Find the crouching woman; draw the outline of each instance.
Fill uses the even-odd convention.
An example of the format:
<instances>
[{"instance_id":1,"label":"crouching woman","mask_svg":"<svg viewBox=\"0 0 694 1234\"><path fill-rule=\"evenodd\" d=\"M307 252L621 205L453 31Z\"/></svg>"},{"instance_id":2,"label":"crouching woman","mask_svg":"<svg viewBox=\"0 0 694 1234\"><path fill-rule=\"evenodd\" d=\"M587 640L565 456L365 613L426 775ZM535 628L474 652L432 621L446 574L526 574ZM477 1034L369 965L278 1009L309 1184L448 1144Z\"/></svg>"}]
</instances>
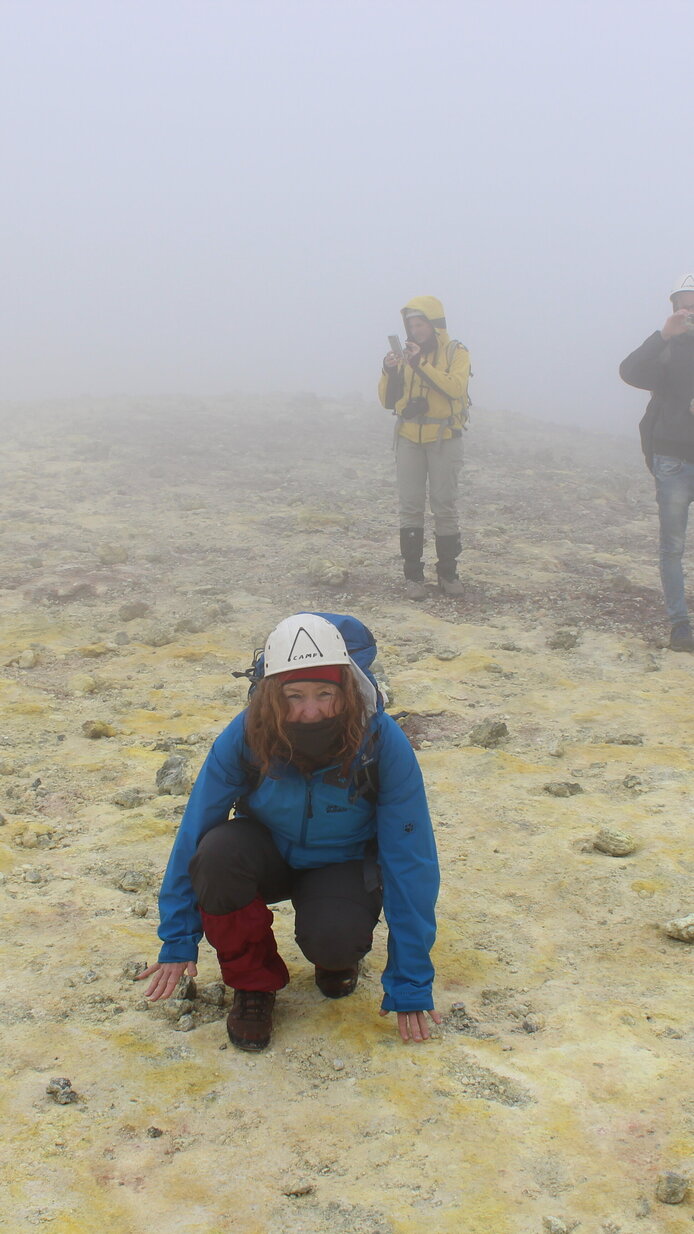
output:
<instances>
[{"instance_id":1,"label":"crouching woman","mask_svg":"<svg viewBox=\"0 0 694 1234\"><path fill-rule=\"evenodd\" d=\"M296 942L315 970L315 984L328 999L348 996L357 986L360 960L371 950L374 927L383 908L389 930L381 1016L395 1011L402 1040L422 1041L429 1036L427 1017L441 1022L433 1004L431 950L435 935L435 905L439 879L435 844L421 773L406 736L386 713L367 667L376 652L369 631L353 618L343 619L359 631L361 669L336 624L317 614L304 613L284 619L266 639L263 673L245 710L215 740L195 784L173 847L160 894L160 958L140 976L152 979L146 993L154 1001L171 995L184 972L195 976L198 945L203 933L217 954L224 983L236 992L226 1025L233 1045L250 1052L264 1049L270 1041L275 994L289 983L289 974L276 946L269 904L290 900L294 908Z\"/></svg>"}]
</instances>

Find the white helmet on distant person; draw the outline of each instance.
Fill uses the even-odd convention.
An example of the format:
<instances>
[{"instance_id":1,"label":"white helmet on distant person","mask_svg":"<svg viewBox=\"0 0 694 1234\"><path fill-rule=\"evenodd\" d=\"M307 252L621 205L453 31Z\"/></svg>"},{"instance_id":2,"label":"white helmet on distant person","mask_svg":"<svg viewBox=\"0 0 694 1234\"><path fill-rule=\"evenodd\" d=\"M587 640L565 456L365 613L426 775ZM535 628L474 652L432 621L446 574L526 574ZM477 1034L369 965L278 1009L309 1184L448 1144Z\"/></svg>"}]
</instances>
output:
<instances>
[{"instance_id":1,"label":"white helmet on distant person","mask_svg":"<svg viewBox=\"0 0 694 1234\"><path fill-rule=\"evenodd\" d=\"M304 668L317 669L330 666L351 666L352 662L343 638L336 626L320 616L310 613L301 613L286 618L271 632L266 641L264 651L264 676L271 676Z\"/></svg>"},{"instance_id":2,"label":"white helmet on distant person","mask_svg":"<svg viewBox=\"0 0 694 1234\"><path fill-rule=\"evenodd\" d=\"M670 294L670 298L673 303L678 294L682 292L694 292L694 273L686 273L681 275L674 289Z\"/></svg>"}]
</instances>

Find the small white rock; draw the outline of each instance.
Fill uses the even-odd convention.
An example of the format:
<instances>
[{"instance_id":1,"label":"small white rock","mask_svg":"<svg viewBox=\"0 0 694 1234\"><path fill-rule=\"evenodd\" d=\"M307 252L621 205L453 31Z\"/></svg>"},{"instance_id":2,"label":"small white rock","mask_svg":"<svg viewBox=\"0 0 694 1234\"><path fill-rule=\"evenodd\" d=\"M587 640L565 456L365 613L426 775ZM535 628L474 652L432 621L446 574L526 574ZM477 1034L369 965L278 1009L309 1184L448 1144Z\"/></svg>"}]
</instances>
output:
<instances>
[{"instance_id":1,"label":"small white rock","mask_svg":"<svg viewBox=\"0 0 694 1234\"><path fill-rule=\"evenodd\" d=\"M684 942L694 942L694 913L686 916L668 921L663 925L663 929L666 935Z\"/></svg>"}]
</instances>

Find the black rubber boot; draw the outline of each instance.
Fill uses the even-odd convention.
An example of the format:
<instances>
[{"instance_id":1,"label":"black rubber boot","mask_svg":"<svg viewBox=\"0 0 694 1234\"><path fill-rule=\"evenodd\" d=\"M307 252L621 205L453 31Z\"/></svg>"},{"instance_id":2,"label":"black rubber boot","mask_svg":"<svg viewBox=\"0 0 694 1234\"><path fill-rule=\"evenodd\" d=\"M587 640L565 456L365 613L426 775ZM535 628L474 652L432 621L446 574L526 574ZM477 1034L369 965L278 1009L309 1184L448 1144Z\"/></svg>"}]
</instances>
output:
<instances>
[{"instance_id":1,"label":"black rubber boot","mask_svg":"<svg viewBox=\"0 0 694 1234\"><path fill-rule=\"evenodd\" d=\"M674 624L671 631L669 646L672 651L694 653L694 637L691 626L688 620L684 619Z\"/></svg>"},{"instance_id":2,"label":"black rubber boot","mask_svg":"<svg viewBox=\"0 0 694 1234\"><path fill-rule=\"evenodd\" d=\"M457 570L457 558L462 548L460 536L457 532L456 534L443 536L436 535L435 540L438 560L436 566L439 585L444 594L455 597L463 596L463 586L458 577Z\"/></svg>"},{"instance_id":3,"label":"black rubber boot","mask_svg":"<svg viewBox=\"0 0 694 1234\"><path fill-rule=\"evenodd\" d=\"M406 593L409 599L422 599L426 596L422 558L424 543L424 529L419 527L400 529L400 548L403 559L403 566L406 583Z\"/></svg>"}]
</instances>

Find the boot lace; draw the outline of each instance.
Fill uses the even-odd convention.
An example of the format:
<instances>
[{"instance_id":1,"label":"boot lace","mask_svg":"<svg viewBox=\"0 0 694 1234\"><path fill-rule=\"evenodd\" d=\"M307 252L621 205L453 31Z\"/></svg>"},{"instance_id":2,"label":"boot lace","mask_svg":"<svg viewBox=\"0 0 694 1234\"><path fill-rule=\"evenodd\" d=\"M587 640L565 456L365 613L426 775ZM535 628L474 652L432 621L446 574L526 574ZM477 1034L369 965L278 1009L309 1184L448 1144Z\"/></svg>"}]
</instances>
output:
<instances>
[{"instance_id":1,"label":"boot lace","mask_svg":"<svg viewBox=\"0 0 694 1234\"><path fill-rule=\"evenodd\" d=\"M241 1017L247 1021L261 1022L267 1018L269 1008L274 1000L274 994L261 991L245 991L241 990L236 992L236 998L238 1002L238 1010Z\"/></svg>"}]
</instances>

